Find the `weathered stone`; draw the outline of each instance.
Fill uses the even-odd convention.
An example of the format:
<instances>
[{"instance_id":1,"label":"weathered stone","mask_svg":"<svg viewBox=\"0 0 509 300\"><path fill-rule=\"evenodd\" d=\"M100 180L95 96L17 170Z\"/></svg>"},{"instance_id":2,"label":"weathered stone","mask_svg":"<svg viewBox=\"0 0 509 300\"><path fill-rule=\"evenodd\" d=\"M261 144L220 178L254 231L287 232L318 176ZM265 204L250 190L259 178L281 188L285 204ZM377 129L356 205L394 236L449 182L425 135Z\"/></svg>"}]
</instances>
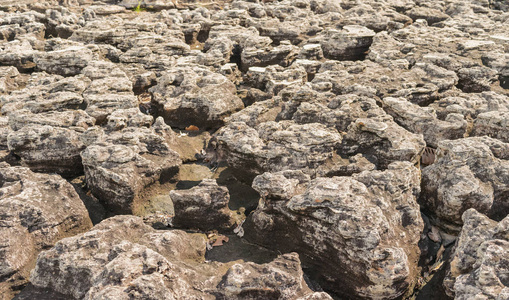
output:
<instances>
[{"instance_id":1,"label":"weathered stone","mask_svg":"<svg viewBox=\"0 0 509 300\"><path fill-rule=\"evenodd\" d=\"M274 122L269 121L252 128L241 122L233 122L222 128L216 134L217 143L218 160L224 160L242 177L249 181L255 176L269 171L273 172L292 169L299 169L309 174L315 174L317 168L332 158L334 152L339 146L342 139L340 134L336 130L317 123L299 125L289 121Z\"/></svg>"},{"instance_id":2,"label":"weathered stone","mask_svg":"<svg viewBox=\"0 0 509 300\"><path fill-rule=\"evenodd\" d=\"M498 223L492 220L472 208L464 212L462 218L464 224L456 242L451 258L450 265L444 282L444 286L449 296L462 300L479 298L496 299L505 299L509 294L509 290L506 284L508 268L507 262L509 258L509 227L509 218L506 217Z\"/></svg>"},{"instance_id":3,"label":"weathered stone","mask_svg":"<svg viewBox=\"0 0 509 300\"><path fill-rule=\"evenodd\" d=\"M386 171L366 171L351 177L318 178L311 180L302 173L285 171L273 174L264 174L255 178L253 186L261 195L262 199L257 209L246 222L246 238L274 249L293 249L299 253L301 258L317 277L324 287L333 290L340 295L371 298L395 298L407 292L418 273L417 264L419 253L417 245L423 225L416 199L420 189L419 171L409 163L400 162L391 164ZM324 263L330 267L323 268Z\"/></svg>"},{"instance_id":4,"label":"weathered stone","mask_svg":"<svg viewBox=\"0 0 509 300\"><path fill-rule=\"evenodd\" d=\"M115 131L104 134L100 130L92 129L86 132L84 138L89 145L81 154L86 177L86 182L93 194L115 213L131 213L139 209L141 200L138 195L145 187L159 180L166 180L178 171L178 167L182 163L178 153L171 149L175 139L175 134L169 126L165 125L163 119L159 117L151 128L141 127L127 127L119 131ZM89 140L86 136L91 135Z\"/></svg>"},{"instance_id":5,"label":"weathered stone","mask_svg":"<svg viewBox=\"0 0 509 300\"><path fill-rule=\"evenodd\" d=\"M65 49L48 52L40 52L34 56L34 61L38 69L52 74L56 74L64 76L73 76L81 73L81 72L93 58L92 52L84 46L79 47L70 47Z\"/></svg>"},{"instance_id":6,"label":"weathered stone","mask_svg":"<svg viewBox=\"0 0 509 300\"><path fill-rule=\"evenodd\" d=\"M356 25L350 25L348 26L344 26L342 31L332 30L328 30L321 43L321 45L323 50L324 56L330 59L345 60L356 60L363 59L372 42L373 37L375 36L375 32L365 27Z\"/></svg>"},{"instance_id":7,"label":"weathered stone","mask_svg":"<svg viewBox=\"0 0 509 300\"><path fill-rule=\"evenodd\" d=\"M83 70L83 74L92 80L90 84L83 93L84 100L87 105L86 112L97 120L98 123L102 123L108 115L118 109L138 108L138 100L134 95L132 89L132 83L123 71L114 64L109 62L101 61L89 62L88 66Z\"/></svg>"},{"instance_id":8,"label":"weathered stone","mask_svg":"<svg viewBox=\"0 0 509 300\"><path fill-rule=\"evenodd\" d=\"M175 215L172 224L178 228L186 228L191 229L196 228L205 231L216 229L217 230L230 230L236 223L236 214L228 208L228 204L230 197L227 187L217 185L216 181L212 179L205 179L198 185L188 190L174 190L170 192L170 198L174 205Z\"/></svg>"},{"instance_id":9,"label":"weathered stone","mask_svg":"<svg viewBox=\"0 0 509 300\"><path fill-rule=\"evenodd\" d=\"M195 65L189 66L181 66L166 72L163 76L159 78L157 86L150 89L154 100L159 106L159 110L167 123L171 126L179 128L183 128L193 125L203 129L213 129L218 128L224 124L224 119L232 113L237 111L243 108L243 103L236 95L236 90L234 84L223 76L212 72L202 67Z\"/></svg>"},{"instance_id":10,"label":"weathered stone","mask_svg":"<svg viewBox=\"0 0 509 300\"><path fill-rule=\"evenodd\" d=\"M488 137L471 137L452 141L448 140L439 142L437 152L437 162L423 169L422 177L423 187L420 203L431 213L434 223L446 230L454 232L458 232L463 223L461 216L467 209L472 208L493 218L500 219L507 215L509 208L506 201L509 180L507 171L509 167L507 152L509 145Z\"/></svg>"},{"instance_id":11,"label":"weathered stone","mask_svg":"<svg viewBox=\"0 0 509 300\"><path fill-rule=\"evenodd\" d=\"M0 219L0 254L2 258L0 265L0 275L2 279L0 286L0 293L3 297L8 298L27 282L30 271L34 266L37 254L42 250L53 246L58 240L88 230L92 225L87 210L72 186L59 176L35 173L24 167L11 167L3 162L0 167L0 188L1 192L0 201L1 212Z\"/></svg>"},{"instance_id":12,"label":"weathered stone","mask_svg":"<svg viewBox=\"0 0 509 300\"><path fill-rule=\"evenodd\" d=\"M65 295L69 298L74 299L105 297L109 298L122 299L131 297L149 299L181 299L185 298L208 299L219 297L223 299L236 299L243 298L266 299L332 299L324 293L315 294L305 284L298 257L296 253L282 255L269 263L261 265L239 261L227 263L205 262L206 240L204 235L187 233L178 230L166 231L157 231L144 224L140 218L129 216L115 216L100 223L87 233L62 240L51 249L42 253L31 276L31 282L38 289L45 289ZM28 291L23 297L29 297L32 291Z\"/></svg>"},{"instance_id":13,"label":"weathered stone","mask_svg":"<svg viewBox=\"0 0 509 300\"><path fill-rule=\"evenodd\" d=\"M387 97L382 100L385 110L394 118L397 123L413 133L422 133L428 146L436 148L440 140L449 140L462 138L466 132L468 123L461 114L448 114L444 121L437 119L436 113L431 108L423 108L415 104L409 102L402 98L397 98Z\"/></svg>"}]
</instances>

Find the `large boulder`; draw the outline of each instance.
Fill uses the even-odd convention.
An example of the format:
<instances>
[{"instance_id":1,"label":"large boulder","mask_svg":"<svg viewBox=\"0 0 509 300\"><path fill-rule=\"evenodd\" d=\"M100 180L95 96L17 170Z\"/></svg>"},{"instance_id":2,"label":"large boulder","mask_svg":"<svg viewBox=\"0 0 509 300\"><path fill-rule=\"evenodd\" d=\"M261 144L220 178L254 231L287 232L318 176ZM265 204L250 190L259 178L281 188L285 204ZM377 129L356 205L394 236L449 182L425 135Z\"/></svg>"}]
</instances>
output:
<instances>
[{"instance_id":1,"label":"large boulder","mask_svg":"<svg viewBox=\"0 0 509 300\"><path fill-rule=\"evenodd\" d=\"M455 299L461 300L474 299L507 299L509 295L508 280L507 275L509 271L509 217L505 217L502 221L498 222L492 220L472 208L464 212L462 218L464 224L454 247L444 284L447 294Z\"/></svg>"},{"instance_id":2,"label":"large boulder","mask_svg":"<svg viewBox=\"0 0 509 300\"><path fill-rule=\"evenodd\" d=\"M0 216L0 254L2 258L0 264L0 297L7 299L27 283L30 271L34 267L36 258L39 252L53 246L59 239L77 234L88 230L92 225L87 211L82 201L71 185L58 175L35 173L24 167L11 167L4 162L0 166L0 208L2 212Z\"/></svg>"},{"instance_id":3,"label":"large boulder","mask_svg":"<svg viewBox=\"0 0 509 300\"><path fill-rule=\"evenodd\" d=\"M437 152L437 162L423 169L422 176L422 182L423 190L420 198L420 202L424 209L429 212L433 222L444 230L455 233L459 232L463 223L461 216L466 211L471 208L499 220L505 217L509 211L509 207L506 199L509 192L509 168L508 155L509 145L493 138L485 137L474 137L455 140L446 140L439 142Z\"/></svg>"},{"instance_id":4,"label":"large boulder","mask_svg":"<svg viewBox=\"0 0 509 300\"><path fill-rule=\"evenodd\" d=\"M95 299L99 298L118 299L138 298L151 299L294 299L315 294L305 285L298 255L294 253L281 255L272 262L261 265L248 262L236 261L227 263L207 262L204 257L207 241L204 235L187 233L179 230L157 231L143 223L140 218L132 216L115 216L100 223L87 233L62 240L53 247L40 255L31 277L31 283L36 289L28 290L21 293L22 299L29 299L38 289L65 296L69 299ZM332 299L327 295L318 293L314 299Z\"/></svg>"},{"instance_id":5,"label":"large boulder","mask_svg":"<svg viewBox=\"0 0 509 300\"><path fill-rule=\"evenodd\" d=\"M203 67L195 65L177 67L165 72L163 76L159 78L157 85L150 90L161 114L170 126L184 129L186 127L194 125L202 129L216 129L222 126L226 117L244 107L242 100L236 94L236 89L234 84L224 76L214 73Z\"/></svg>"},{"instance_id":6,"label":"large boulder","mask_svg":"<svg viewBox=\"0 0 509 300\"><path fill-rule=\"evenodd\" d=\"M88 146L81 154L87 184L93 194L115 213L131 213L139 208L139 194L147 186L159 180L163 181L167 180L177 173L179 167L182 162L178 153L172 149L177 135L164 122L160 116L151 127L109 127L117 130L103 132L102 128L94 127L84 133L83 139ZM123 125L131 123L127 120Z\"/></svg>"},{"instance_id":7,"label":"large boulder","mask_svg":"<svg viewBox=\"0 0 509 300\"><path fill-rule=\"evenodd\" d=\"M216 180L212 179L205 179L196 186L188 190L174 190L170 191L170 198L174 205L175 215L173 219L173 225L179 228L186 228L190 229L195 228L205 231L216 229L217 230L226 230L231 229L235 225L237 220L235 212L231 211L228 206L230 198L228 188L217 184Z\"/></svg>"},{"instance_id":8,"label":"large boulder","mask_svg":"<svg viewBox=\"0 0 509 300\"><path fill-rule=\"evenodd\" d=\"M379 299L392 299L400 297L412 288L419 271L417 264L420 252L417 244L424 226L416 199L420 191L419 170L407 162L391 163L386 171L365 171L350 177L317 178L312 180L300 171L283 171L275 173L265 173L255 178L253 186L261 195L260 205L246 222L246 239L280 251L296 251L309 269L321 283L323 287L332 290L342 296Z\"/></svg>"}]
</instances>

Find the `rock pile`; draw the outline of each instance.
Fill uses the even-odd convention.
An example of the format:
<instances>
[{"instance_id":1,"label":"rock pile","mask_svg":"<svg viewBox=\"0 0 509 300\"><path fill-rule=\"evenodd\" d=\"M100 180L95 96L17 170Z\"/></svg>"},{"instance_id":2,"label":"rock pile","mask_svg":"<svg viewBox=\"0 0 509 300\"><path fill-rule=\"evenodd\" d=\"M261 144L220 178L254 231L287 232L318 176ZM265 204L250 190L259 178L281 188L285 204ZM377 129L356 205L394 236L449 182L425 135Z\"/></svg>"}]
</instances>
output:
<instances>
[{"instance_id":1,"label":"rock pile","mask_svg":"<svg viewBox=\"0 0 509 300\"><path fill-rule=\"evenodd\" d=\"M427 289L442 294L436 297L463 299L502 299L509 298L507 217L509 210L509 6L508 0L458 0L436 1L404 0L263 0L176 1L164 0L5 0L0 3L0 293L0 299L285 299L430 299Z\"/></svg>"}]
</instances>

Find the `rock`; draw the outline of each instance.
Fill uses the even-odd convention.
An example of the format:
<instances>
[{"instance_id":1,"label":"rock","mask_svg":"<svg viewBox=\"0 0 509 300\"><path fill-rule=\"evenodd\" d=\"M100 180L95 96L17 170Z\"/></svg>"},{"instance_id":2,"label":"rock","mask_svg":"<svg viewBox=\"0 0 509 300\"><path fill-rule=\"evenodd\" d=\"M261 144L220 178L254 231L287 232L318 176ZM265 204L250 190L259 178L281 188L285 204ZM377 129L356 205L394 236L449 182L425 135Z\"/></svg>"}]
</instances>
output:
<instances>
[{"instance_id":1,"label":"rock","mask_svg":"<svg viewBox=\"0 0 509 300\"><path fill-rule=\"evenodd\" d=\"M250 67L263 67L277 64L286 67L290 66L294 60L297 55L297 47L290 44L281 44L280 46L269 49L264 49L250 48L244 49L241 54L241 63L243 71L247 71Z\"/></svg>"},{"instance_id":2,"label":"rock","mask_svg":"<svg viewBox=\"0 0 509 300\"><path fill-rule=\"evenodd\" d=\"M243 108L243 103L236 95L236 90L234 84L223 76L196 65L190 66L181 66L168 71L158 80L158 84L150 90L161 114L169 125L178 128L183 128L194 125L201 129L216 129L220 127L224 124L224 119L231 114Z\"/></svg>"},{"instance_id":3,"label":"rock","mask_svg":"<svg viewBox=\"0 0 509 300\"><path fill-rule=\"evenodd\" d=\"M3 115L16 114L18 110L25 109L33 113L80 109L84 105L84 100L82 94L90 83L89 79L81 75L64 78L58 75L49 75L46 73L32 73L25 88L11 92L9 95L1 96L0 98L2 106L1 111Z\"/></svg>"},{"instance_id":4,"label":"rock","mask_svg":"<svg viewBox=\"0 0 509 300\"><path fill-rule=\"evenodd\" d=\"M333 30L326 31L326 34L321 42L323 53L326 58L340 60L360 60L364 57L372 42L375 32L365 27L357 25L351 25L347 26L344 26L341 31Z\"/></svg>"},{"instance_id":5,"label":"rock","mask_svg":"<svg viewBox=\"0 0 509 300\"><path fill-rule=\"evenodd\" d=\"M20 157L22 164L35 171L42 172L57 173L66 176L78 175L83 172L81 162L80 152L86 148L80 139L80 133L68 128L55 127L47 125L42 126L33 124L25 126L19 130L10 133L7 138L8 149Z\"/></svg>"},{"instance_id":6,"label":"rock","mask_svg":"<svg viewBox=\"0 0 509 300\"><path fill-rule=\"evenodd\" d=\"M508 237L508 224L509 218L506 217L498 223L488 218L474 209L471 208L464 212L462 218L464 224L459 235L452 254L450 263L444 283L448 295L457 299L465 299L484 298L501 299L505 298L509 295L509 291L505 282L507 271L507 264L509 244Z\"/></svg>"},{"instance_id":7,"label":"rock","mask_svg":"<svg viewBox=\"0 0 509 300\"><path fill-rule=\"evenodd\" d=\"M81 72L93 58L92 52L84 46L75 46L64 49L48 52L43 52L39 53L34 56L34 62L39 70L54 74L65 76L73 76L81 73Z\"/></svg>"},{"instance_id":8,"label":"rock","mask_svg":"<svg viewBox=\"0 0 509 300\"><path fill-rule=\"evenodd\" d=\"M214 229L222 231L232 229L236 222L235 213L228 208L228 204L230 197L227 187L219 186L214 179L205 179L196 186L188 190L174 190L170 191L170 198L174 205L175 213L172 224L178 228L186 228L191 229L196 228L206 232Z\"/></svg>"},{"instance_id":9,"label":"rock","mask_svg":"<svg viewBox=\"0 0 509 300\"><path fill-rule=\"evenodd\" d=\"M294 249L323 286L341 295L369 298L396 298L405 294L418 274L417 263L419 252L417 245L423 225L416 199L420 189L419 171L408 162L398 162L390 165L386 171L367 171L347 177L318 178L311 180L299 171L286 171L270 174L266 173L255 178L253 186L260 194L262 198L260 204L244 225L247 239L273 249ZM323 268L326 261L329 268Z\"/></svg>"},{"instance_id":10,"label":"rock","mask_svg":"<svg viewBox=\"0 0 509 300\"><path fill-rule=\"evenodd\" d=\"M409 102L402 98L397 98L387 97L382 100L385 109L395 120L395 121L406 129L414 133L422 133L427 146L436 148L440 140L449 140L462 138L466 132L468 123L461 114L449 114L444 121L438 119L434 110L427 108L423 108L415 104Z\"/></svg>"},{"instance_id":11,"label":"rock","mask_svg":"<svg viewBox=\"0 0 509 300\"><path fill-rule=\"evenodd\" d=\"M507 170L509 166L507 159L506 150L509 145L495 139L487 137L473 137L454 140L446 140L439 142L437 152L437 159L435 163L423 169L422 176L422 184L423 188L420 201L424 208L431 213L433 222L443 229L454 233L459 231L463 223L461 217L464 212L471 208L499 220L506 216L509 209L505 200L508 190Z\"/></svg>"},{"instance_id":12,"label":"rock","mask_svg":"<svg viewBox=\"0 0 509 300\"><path fill-rule=\"evenodd\" d=\"M8 298L17 292L27 282L30 271L34 266L36 257L40 251L53 246L59 239L77 234L88 230L92 225L86 209L73 187L58 175L35 173L24 167L11 167L3 162L0 167L1 188L0 205L2 212L0 219L1 226L0 233L0 238L2 262L0 264L0 274L3 279L0 285L0 294Z\"/></svg>"},{"instance_id":13,"label":"rock","mask_svg":"<svg viewBox=\"0 0 509 300\"><path fill-rule=\"evenodd\" d=\"M83 93L83 97L87 106L85 110L88 114L95 118L99 124L103 122L108 115L119 109L138 108L138 100L134 95L132 89L132 83L123 71L114 64L110 62L97 61L95 62L90 62L87 67L83 70L83 74L92 80L89 86Z\"/></svg>"},{"instance_id":14,"label":"rock","mask_svg":"<svg viewBox=\"0 0 509 300\"><path fill-rule=\"evenodd\" d=\"M472 135L477 136L488 136L502 141L508 144L509 140L509 130L507 122L507 118L509 117L509 112L505 111L490 111L478 115L474 123L474 126L472 131Z\"/></svg>"},{"instance_id":15,"label":"rock","mask_svg":"<svg viewBox=\"0 0 509 300\"><path fill-rule=\"evenodd\" d=\"M81 156L86 177L86 181L93 195L97 197L109 209L116 214L123 213L131 213L139 209L143 200L140 196L141 191L147 186L159 180L163 181L167 180L178 171L178 168L182 162L178 153L172 150L176 136L169 126L165 125L163 119L159 117L151 128L141 127L127 127L122 130L104 133L102 129L92 128L84 133L83 141L87 144L87 148L81 152Z\"/></svg>"},{"instance_id":16,"label":"rock","mask_svg":"<svg viewBox=\"0 0 509 300\"><path fill-rule=\"evenodd\" d=\"M341 142L342 137L336 130L318 123L313 123L300 125L290 121L273 122L269 121L252 128L241 122L232 122L218 131L215 136L217 140L217 147L214 151L218 153L216 160L225 160L230 167L234 168L238 175L247 181L264 172L275 172L284 170L299 169L309 174L315 174L317 168L331 158Z\"/></svg>"},{"instance_id":17,"label":"rock","mask_svg":"<svg viewBox=\"0 0 509 300\"><path fill-rule=\"evenodd\" d=\"M340 153L344 155L351 156L360 153L380 168L385 168L393 162L400 161L408 161L417 164L425 145L422 135L409 132L395 123L390 116L376 118L359 118L348 126L348 130L342 141L340 148Z\"/></svg>"},{"instance_id":18,"label":"rock","mask_svg":"<svg viewBox=\"0 0 509 300\"><path fill-rule=\"evenodd\" d=\"M62 240L51 249L42 253L32 274L31 281L36 289L45 289L65 295L72 299L103 297L113 297L118 299L129 297L152 299L175 299L190 298L205 299L218 297L226 299L252 298L259 299L296 299L300 297L322 297L320 299L332 299L323 293L315 296L305 283L297 254L285 254L266 264L260 265L239 261L227 263L205 262L206 240L204 235L187 233L178 230L164 231L157 231L144 224L140 218L129 216L115 216L100 223L87 233ZM35 291L28 291L23 297L28 297Z\"/></svg>"},{"instance_id":19,"label":"rock","mask_svg":"<svg viewBox=\"0 0 509 300\"><path fill-rule=\"evenodd\" d=\"M15 67L9 66L11 67L0 67L0 95L5 94L7 94L18 88L19 84L22 84L22 80L19 72Z\"/></svg>"}]
</instances>

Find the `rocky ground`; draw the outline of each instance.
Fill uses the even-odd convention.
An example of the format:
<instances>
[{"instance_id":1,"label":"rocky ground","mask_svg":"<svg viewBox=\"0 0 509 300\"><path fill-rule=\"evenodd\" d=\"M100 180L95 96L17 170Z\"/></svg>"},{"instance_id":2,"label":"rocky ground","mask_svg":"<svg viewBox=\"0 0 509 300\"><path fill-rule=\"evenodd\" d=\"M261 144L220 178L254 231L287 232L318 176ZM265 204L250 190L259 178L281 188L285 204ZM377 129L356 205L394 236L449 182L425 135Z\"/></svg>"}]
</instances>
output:
<instances>
[{"instance_id":1,"label":"rocky ground","mask_svg":"<svg viewBox=\"0 0 509 300\"><path fill-rule=\"evenodd\" d=\"M0 0L0 299L444 299L509 299L509 33L509 0L253 0L249 1L147 0Z\"/></svg>"}]
</instances>

